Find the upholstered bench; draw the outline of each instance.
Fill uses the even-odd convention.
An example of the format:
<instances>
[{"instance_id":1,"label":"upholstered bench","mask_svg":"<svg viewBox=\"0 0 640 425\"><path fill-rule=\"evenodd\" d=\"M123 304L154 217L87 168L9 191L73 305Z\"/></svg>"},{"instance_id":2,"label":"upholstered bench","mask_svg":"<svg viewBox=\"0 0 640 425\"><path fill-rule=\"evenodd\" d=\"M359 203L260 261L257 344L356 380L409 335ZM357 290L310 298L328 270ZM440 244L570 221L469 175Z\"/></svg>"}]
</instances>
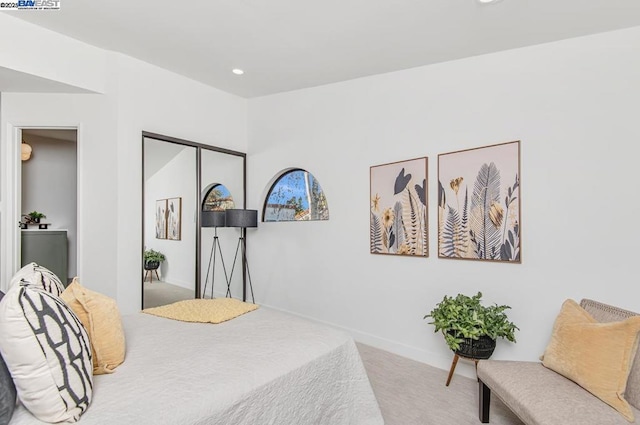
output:
<instances>
[{"instance_id":1,"label":"upholstered bench","mask_svg":"<svg viewBox=\"0 0 640 425\"><path fill-rule=\"evenodd\" d=\"M619 425L640 424L640 351L635 354L626 386L625 399L630 403L636 422L629 422L616 410L572 381L537 362L505 361L486 360L478 362L477 373L479 384L479 415L481 423L488 423L490 399L492 392L527 425L586 425L590 424L605 425ZM594 301L584 299L580 304L593 318L602 323L624 320L638 314Z\"/></svg>"}]
</instances>

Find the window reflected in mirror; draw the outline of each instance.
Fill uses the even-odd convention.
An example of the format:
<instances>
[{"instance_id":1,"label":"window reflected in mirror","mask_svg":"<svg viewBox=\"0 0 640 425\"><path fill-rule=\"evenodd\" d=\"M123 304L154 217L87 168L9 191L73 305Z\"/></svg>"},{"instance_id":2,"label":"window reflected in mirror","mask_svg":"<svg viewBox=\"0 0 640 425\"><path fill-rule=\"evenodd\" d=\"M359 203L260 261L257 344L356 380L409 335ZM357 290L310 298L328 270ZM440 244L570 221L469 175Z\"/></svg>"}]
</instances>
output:
<instances>
[{"instance_id":1,"label":"window reflected in mirror","mask_svg":"<svg viewBox=\"0 0 640 425\"><path fill-rule=\"evenodd\" d=\"M290 221L304 221L329 220L329 211L326 197L317 179L308 171L301 169L295 169L283 173L275 182L268 193L263 212L263 222Z\"/></svg>"},{"instance_id":2,"label":"window reflected in mirror","mask_svg":"<svg viewBox=\"0 0 640 425\"><path fill-rule=\"evenodd\" d=\"M202 207L202 211L223 211L227 209L235 209L235 204L233 198L229 190L224 184L215 183L208 186L206 190Z\"/></svg>"}]
</instances>

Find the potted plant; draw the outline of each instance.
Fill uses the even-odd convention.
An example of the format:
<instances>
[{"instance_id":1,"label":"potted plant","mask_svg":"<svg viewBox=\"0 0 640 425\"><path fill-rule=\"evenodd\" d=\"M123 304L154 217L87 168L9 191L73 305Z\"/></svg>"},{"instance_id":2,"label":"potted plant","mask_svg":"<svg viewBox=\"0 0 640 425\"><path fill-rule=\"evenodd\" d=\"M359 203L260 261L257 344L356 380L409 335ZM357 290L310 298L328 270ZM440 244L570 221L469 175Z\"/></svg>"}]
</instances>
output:
<instances>
[{"instance_id":1,"label":"potted plant","mask_svg":"<svg viewBox=\"0 0 640 425\"><path fill-rule=\"evenodd\" d=\"M46 215L35 210L31 212L27 214L27 215L33 223L40 223L40 221L42 218L46 218Z\"/></svg>"},{"instance_id":2,"label":"potted plant","mask_svg":"<svg viewBox=\"0 0 640 425\"><path fill-rule=\"evenodd\" d=\"M161 262L165 261L165 256L161 253L152 249L144 250L144 270L157 270Z\"/></svg>"},{"instance_id":3,"label":"potted plant","mask_svg":"<svg viewBox=\"0 0 640 425\"><path fill-rule=\"evenodd\" d=\"M515 330L519 328L509 320L505 312L512 307L505 305L497 305L485 306L481 304L482 293L478 292L475 296L470 297L459 293L456 297L444 296L443 300L436 305L431 312L423 317L433 319L429 324L435 325L435 332L442 332L446 342L450 349L462 356L477 359L488 359L492 354L495 348L497 338L504 338L515 343Z\"/></svg>"}]
</instances>

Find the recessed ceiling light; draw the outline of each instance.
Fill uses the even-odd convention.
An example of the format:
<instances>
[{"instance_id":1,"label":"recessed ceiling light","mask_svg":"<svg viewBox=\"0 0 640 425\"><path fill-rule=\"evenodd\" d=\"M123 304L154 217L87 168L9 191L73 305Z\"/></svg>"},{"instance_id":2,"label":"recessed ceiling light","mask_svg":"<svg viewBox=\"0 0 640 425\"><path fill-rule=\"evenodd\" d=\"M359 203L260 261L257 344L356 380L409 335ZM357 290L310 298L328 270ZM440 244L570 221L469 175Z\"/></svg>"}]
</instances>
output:
<instances>
[{"instance_id":1,"label":"recessed ceiling light","mask_svg":"<svg viewBox=\"0 0 640 425\"><path fill-rule=\"evenodd\" d=\"M478 2L482 4L486 4L497 3L501 1L502 0L477 0Z\"/></svg>"},{"instance_id":2,"label":"recessed ceiling light","mask_svg":"<svg viewBox=\"0 0 640 425\"><path fill-rule=\"evenodd\" d=\"M244 71L242 69L236 68L232 70L233 73L237 75L243 75L244 73Z\"/></svg>"}]
</instances>

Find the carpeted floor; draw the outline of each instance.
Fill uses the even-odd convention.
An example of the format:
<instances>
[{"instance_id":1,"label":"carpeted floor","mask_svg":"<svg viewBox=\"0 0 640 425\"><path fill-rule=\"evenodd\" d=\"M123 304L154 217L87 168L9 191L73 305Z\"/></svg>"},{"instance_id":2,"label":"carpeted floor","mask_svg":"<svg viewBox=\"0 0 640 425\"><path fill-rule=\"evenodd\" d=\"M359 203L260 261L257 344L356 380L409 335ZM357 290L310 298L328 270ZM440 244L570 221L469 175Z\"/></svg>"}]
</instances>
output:
<instances>
[{"instance_id":1,"label":"carpeted floor","mask_svg":"<svg viewBox=\"0 0 640 425\"><path fill-rule=\"evenodd\" d=\"M476 380L458 375L454 375L449 387L444 386L449 372L363 344L357 344L375 394L378 400L386 425L453 425L480 424L478 417L478 385ZM507 409L497 397L491 397L491 425L522 425L522 423L512 412Z\"/></svg>"},{"instance_id":2,"label":"carpeted floor","mask_svg":"<svg viewBox=\"0 0 640 425\"><path fill-rule=\"evenodd\" d=\"M150 308L173 303L177 301L194 298L194 290L191 290L181 287L156 280L151 282L145 281L143 285L144 290L143 295L143 308Z\"/></svg>"}]
</instances>

